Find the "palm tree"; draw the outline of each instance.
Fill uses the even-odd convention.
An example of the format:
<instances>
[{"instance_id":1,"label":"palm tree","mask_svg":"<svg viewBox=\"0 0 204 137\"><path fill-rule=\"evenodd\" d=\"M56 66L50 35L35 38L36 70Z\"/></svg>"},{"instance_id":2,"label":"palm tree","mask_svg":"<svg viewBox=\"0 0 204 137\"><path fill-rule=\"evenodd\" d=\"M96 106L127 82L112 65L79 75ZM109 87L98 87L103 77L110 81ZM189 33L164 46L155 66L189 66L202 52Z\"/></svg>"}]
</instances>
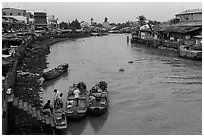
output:
<instances>
[{"instance_id":1,"label":"palm tree","mask_svg":"<svg viewBox=\"0 0 204 137\"><path fill-rule=\"evenodd\" d=\"M106 18L105 16L104 22L107 22L108 20L107 16Z\"/></svg>"},{"instance_id":2,"label":"palm tree","mask_svg":"<svg viewBox=\"0 0 204 137\"><path fill-rule=\"evenodd\" d=\"M138 21L137 21L141 27L142 26L146 24L145 20L146 21L147 20L145 16L143 15L141 15L137 17Z\"/></svg>"},{"instance_id":3,"label":"palm tree","mask_svg":"<svg viewBox=\"0 0 204 137\"><path fill-rule=\"evenodd\" d=\"M93 20L95 19L91 18L90 20L91 22L91 26L93 24Z\"/></svg>"}]
</instances>

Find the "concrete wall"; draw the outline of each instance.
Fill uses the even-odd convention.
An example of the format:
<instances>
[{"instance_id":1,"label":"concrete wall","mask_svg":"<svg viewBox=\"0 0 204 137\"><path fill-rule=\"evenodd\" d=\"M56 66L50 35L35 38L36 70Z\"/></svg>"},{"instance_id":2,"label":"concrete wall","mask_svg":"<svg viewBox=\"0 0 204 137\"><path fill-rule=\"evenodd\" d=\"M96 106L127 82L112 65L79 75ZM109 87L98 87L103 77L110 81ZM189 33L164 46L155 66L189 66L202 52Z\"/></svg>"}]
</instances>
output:
<instances>
[{"instance_id":1,"label":"concrete wall","mask_svg":"<svg viewBox=\"0 0 204 137\"><path fill-rule=\"evenodd\" d=\"M26 15L26 11L21 9L8 8L4 8L3 10L2 8L2 16L25 16Z\"/></svg>"},{"instance_id":2,"label":"concrete wall","mask_svg":"<svg viewBox=\"0 0 204 137\"><path fill-rule=\"evenodd\" d=\"M202 13L193 13L189 14L180 14L175 16L179 18L181 22L190 21L202 21Z\"/></svg>"}]
</instances>

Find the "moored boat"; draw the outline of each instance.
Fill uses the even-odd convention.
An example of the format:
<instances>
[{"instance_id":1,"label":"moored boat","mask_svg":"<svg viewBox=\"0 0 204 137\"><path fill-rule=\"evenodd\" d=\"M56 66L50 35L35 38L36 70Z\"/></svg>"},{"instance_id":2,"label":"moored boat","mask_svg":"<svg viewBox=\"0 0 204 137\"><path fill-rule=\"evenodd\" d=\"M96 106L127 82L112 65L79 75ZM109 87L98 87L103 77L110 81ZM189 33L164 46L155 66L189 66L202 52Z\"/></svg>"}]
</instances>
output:
<instances>
[{"instance_id":1,"label":"moored boat","mask_svg":"<svg viewBox=\"0 0 204 137\"><path fill-rule=\"evenodd\" d=\"M54 116L53 114L54 122L56 129L66 129L67 127L67 121L65 112L63 111L63 107L62 106L64 105L60 105L57 99L55 99L54 102L54 108L53 112Z\"/></svg>"},{"instance_id":2,"label":"moored boat","mask_svg":"<svg viewBox=\"0 0 204 137\"><path fill-rule=\"evenodd\" d=\"M66 116L69 118L75 119L79 119L83 117L87 114L88 108L88 96L86 86L83 82L81 82L77 84L73 84L73 86L70 86L67 98L66 105ZM77 89L79 89L80 93L78 102L78 106L74 97L74 91Z\"/></svg>"},{"instance_id":3,"label":"moored boat","mask_svg":"<svg viewBox=\"0 0 204 137\"><path fill-rule=\"evenodd\" d=\"M179 49L178 53L180 57L186 58L194 60L198 60L201 61L202 59L202 50L196 50L189 47L190 46L181 45Z\"/></svg>"},{"instance_id":4,"label":"moored boat","mask_svg":"<svg viewBox=\"0 0 204 137\"><path fill-rule=\"evenodd\" d=\"M67 121L66 116L64 111L60 110L56 111L54 113L54 121L56 129L66 129L67 127Z\"/></svg>"},{"instance_id":5,"label":"moored boat","mask_svg":"<svg viewBox=\"0 0 204 137\"><path fill-rule=\"evenodd\" d=\"M43 77L45 80L49 80L54 78L62 74L68 70L69 64L63 64L59 65L59 66L48 71L43 73Z\"/></svg>"},{"instance_id":6,"label":"moored boat","mask_svg":"<svg viewBox=\"0 0 204 137\"><path fill-rule=\"evenodd\" d=\"M89 104L88 109L89 107L89 112L93 114L98 115L102 114L106 112L109 104L109 100L108 95L107 86L106 82L102 81L100 81L99 84L95 85L90 91L89 96Z\"/></svg>"}]
</instances>

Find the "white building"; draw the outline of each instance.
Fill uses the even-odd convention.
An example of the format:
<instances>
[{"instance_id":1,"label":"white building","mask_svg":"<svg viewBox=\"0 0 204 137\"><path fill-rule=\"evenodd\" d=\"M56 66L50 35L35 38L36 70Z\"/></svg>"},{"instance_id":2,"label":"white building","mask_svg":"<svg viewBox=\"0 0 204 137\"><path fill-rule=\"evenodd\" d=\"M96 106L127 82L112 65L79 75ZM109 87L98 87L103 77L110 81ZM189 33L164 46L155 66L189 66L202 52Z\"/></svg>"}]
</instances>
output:
<instances>
[{"instance_id":1,"label":"white building","mask_svg":"<svg viewBox=\"0 0 204 137\"><path fill-rule=\"evenodd\" d=\"M54 15L50 15L52 16L48 16L47 21L48 19L48 27L51 28L58 28L58 23L59 25L58 20L59 19L56 19Z\"/></svg>"},{"instance_id":2,"label":"white building","mask_svg":"<svg viewBox=\"0 0 204 137\"><path fill-rule=\"evenodd\" d=\"M202 9L194 9L192 10L187 10L182 12L175 15L177 19L178 18L179 18L181 22L192 21L202 21Z\"/></svg>"},{"instance_id":3,"label":"white building","mask_svg":"<svg viewBox=\"0 0 204 137\"><path fill-rule=\"evenodd\" d=\"M2 17L8 17L9 18L10 17L15 19L19 21L17 22L24 23L28 23L26 14L26 10L21 9L9 8L3 8L2 11Z\"/></svg>"}]
</instances>

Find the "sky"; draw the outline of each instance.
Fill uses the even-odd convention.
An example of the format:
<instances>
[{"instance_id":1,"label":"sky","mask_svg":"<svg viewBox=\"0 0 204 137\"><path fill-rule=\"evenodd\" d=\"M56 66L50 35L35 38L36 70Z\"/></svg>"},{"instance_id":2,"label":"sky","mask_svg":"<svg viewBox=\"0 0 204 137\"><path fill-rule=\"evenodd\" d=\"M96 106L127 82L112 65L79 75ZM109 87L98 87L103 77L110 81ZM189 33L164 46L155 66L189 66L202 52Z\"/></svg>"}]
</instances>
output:
<instances>
[{"instance_id":1,"label":"sky","mask_svg":"<svg viewBox=\"0 0 204 137\"><path fill-rule=\"evenodd\" d=\"M54 1L46 2L30 2L26 1L22 2L7 2L2 2L2 8L6 7L19 8L34 11L46 11L48 15L55 15L55 17L59 19L59 22L66 21L72 21L76 19L81 22L81 21L85 21L89 23L91 18L93 18L95 22L99 23L103 22L105 17L107 17L109 22L122 23L128 21L137 21L137 16L143 15L149 20L156 20L161 22L169 20L175 17L175 14L186 10L199 8L200 10L202 7L202 3L198 1L196 2L140 2L133 2L135 1L127 2L90 2L58 2Z\"/></svg>"}]
</instances>

